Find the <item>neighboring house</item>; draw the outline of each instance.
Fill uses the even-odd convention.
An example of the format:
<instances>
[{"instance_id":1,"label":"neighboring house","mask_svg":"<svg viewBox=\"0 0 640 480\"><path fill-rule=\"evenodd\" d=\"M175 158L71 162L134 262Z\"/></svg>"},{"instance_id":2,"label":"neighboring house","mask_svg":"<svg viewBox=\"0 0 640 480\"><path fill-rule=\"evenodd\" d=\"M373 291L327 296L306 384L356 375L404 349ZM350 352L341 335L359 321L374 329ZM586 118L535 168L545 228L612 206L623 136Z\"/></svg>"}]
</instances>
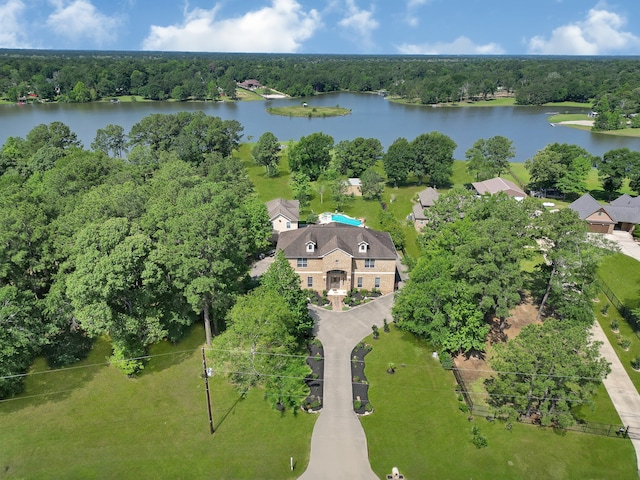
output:
<instances>
[{"instance_id":1,"label":"neighboring house","mask_svg":"<svg viewBox=\"0 0 640 480\"><path fill-rule=\"evenodd\" d=\"M247 79L247 80L237 83L238 87L249 90L253 90L257 88L261 88L262 86L258 80L252 79Z\"/></svg>"},{"instance_id":2,"label":"neighboring house","mask_svg":"<svg viewBox=\"0 0 640 480\"><path fill-rule=\"evenodd\" d=\"M636 224L640 223L640 197L632 197L628 195L623 195L609 204L600 204L590 194L585 194L569 205L569 208L575 211L581 219L587 222L589 227L589 231L596 233L612 233L614 229L626 231L632 233Z\"/></svg>"},{"instance_id":3,"label":"neighboring house","mask_svg":"<svg viewBox=\"0 0 640 480\"><path fill-rule=\"evenodd\" d=\"M358 196L362 196L361 186L361 182L359 178L349 178L345 183L347 187L346 192L347 195Z\"/></svg>"},{"instance_id":4,"label":"neighboring house","mask_svg":"<svg viewBox=\"0 0 640 480\"><path fill-rule=\"evenodd\" d=\"M277 234L285 231L298 229L299 217L299 200L287 200L280 198L267 202L266 205L269 216L275 234Z\"/></svg>"},{"instance_id":5,"label":"neighboring house","mask_svg":"<svg viewBox=\"0 0 640 480\"><path fill-rule=\"evenodd\" d=\"M428 188L418 193L418 203L413 206L412 216L413 216L414 225L417 230L421 230L427 223L427 219L425 214L425 210L433 206L435 202L439 197L437 190L429 186Z\"/></svg>"},{"instance_id":6,"label":"neighboring house","mask_svg":"<svg viewBox=\"0 0 640 480\"><path fill-rule=\"evenodd\" d=\"M491 179L480 182L474 182L472 185L479 195L489 194L492 195L502 192L506 193L510 197L520 200L524 199L528 195L514 183L500 177L496 177Z\"/></svg>"},{"instance_id":7,"label":"neighboring house","mask_svg":"<svg viewBox=\"0 0 640 480\"><path fill-rule=\"evenodd\" d=\"M282 250L293 268L299 276L302 288L311 289L321 294L325 290L332 294L344 295L348 290L363 288L369 290L376 287L384 294L394 292L395 286L397 253L389 233L334 223L319 225L311 225L297 230L282 232L278 238L277 249Z\"/></svg>"}]
</instances>

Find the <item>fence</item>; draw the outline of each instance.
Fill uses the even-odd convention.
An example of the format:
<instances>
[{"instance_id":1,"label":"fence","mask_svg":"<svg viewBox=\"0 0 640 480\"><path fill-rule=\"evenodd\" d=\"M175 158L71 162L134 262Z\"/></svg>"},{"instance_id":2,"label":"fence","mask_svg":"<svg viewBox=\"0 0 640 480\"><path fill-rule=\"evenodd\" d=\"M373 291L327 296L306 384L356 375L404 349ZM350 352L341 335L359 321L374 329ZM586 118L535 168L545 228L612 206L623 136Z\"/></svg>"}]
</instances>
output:
<instances>
[{"instance_id":1,"label":"fence","mask_svg":"<svg viewBox=\"0 0 640 480\"><path fill-rule=\"evenodd\" d=\"M639 329L638 320L631 309L626 306L615 294L610 288L602 279L603 278L598 278L597 282L599 287L612 304L618 311L623 318L637 331Z\"/></svg>"},{"instance_id":2,"label":"fence","mask_svg":"<svg viewBox=\"0 0 640 480\"><path fill-rule=\"evenodd\" d=\"M583 421L574 425L563 428L565 430L610 437L640 439L640 432L633 431L622 425L598 423L598 422ZM452 371L459 387L458 393L461 394L471 414L480 417L485 417L491 421L498 419L507 419L507 417L499 414L493 409L485 405L478 405L474 404L465 382L459 370L454 365ZM528 421L525 416L520 416L521 423L537 426L540 424Z\"/></svg>"}]
</instances>

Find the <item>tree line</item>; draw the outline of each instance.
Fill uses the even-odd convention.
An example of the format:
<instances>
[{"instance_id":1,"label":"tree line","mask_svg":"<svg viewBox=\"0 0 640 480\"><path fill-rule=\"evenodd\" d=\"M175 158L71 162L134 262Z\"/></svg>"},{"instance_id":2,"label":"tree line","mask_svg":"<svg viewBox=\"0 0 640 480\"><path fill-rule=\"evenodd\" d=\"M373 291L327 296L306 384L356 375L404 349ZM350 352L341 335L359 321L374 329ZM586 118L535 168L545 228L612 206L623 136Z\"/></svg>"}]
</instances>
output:
<instances>
[{"instance_id":1,"label":"tree line","mask_svg":"<svg viewBox=\"0 0 640 480\"><path fill-rule=\"evenodd\" d=\"M121 129L97 133L93 151L83 149L72 131L59 122L35 127L24 138L11 137L1 149L0 202L0 377L0 398L20 392L23 375L36 355L44 355L52 366L68 365L85 355L95 337L107 335L113 347L111 362L130 375L144 367L143 357L149 345L164 338L176 341L195 320L204 320L207 344L225 328L225 316L237 296L253 287L248 273L251 257L268 246L271 227L265 205L259 200L241 162L229 154L237 147L242 127L236 122L225 121L199 113L147 117L131 128L125 148ZM126 159L119 157L130 147Z\"/></svg>"},{"instance_id":2,"label":"tree line","mask_svg":"<svg viewBox=\"0 0 640 480\"><path fill-rule=\"evenodd\" d=\"M627 114L640 113L640 67L636 60L622 57L604 58L560 57L554 58L532 57L350 56L257 54L114 52L77 52L1 50L0 97L14 102L33 93L47 101L85 102L125 95L137 95L154 100L217 99L222 91L233 97L237 82L256 78L265 86L296 97L336 91L373 92L384 90L390 94L409 101L427 104L485 99L499 92L515 96L517 105L534 105L566 101L585 103L607 98L607 108L618 109Z\"/></svg>"}]
</instances>

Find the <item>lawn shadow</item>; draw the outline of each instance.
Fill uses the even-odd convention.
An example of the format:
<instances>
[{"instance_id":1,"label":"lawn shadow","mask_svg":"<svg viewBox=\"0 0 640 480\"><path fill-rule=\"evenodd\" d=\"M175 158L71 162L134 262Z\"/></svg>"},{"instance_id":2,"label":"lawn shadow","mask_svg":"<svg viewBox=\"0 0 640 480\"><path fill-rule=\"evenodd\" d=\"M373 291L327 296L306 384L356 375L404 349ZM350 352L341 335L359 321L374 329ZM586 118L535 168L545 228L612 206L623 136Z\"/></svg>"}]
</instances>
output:
<instances>
[{"instance_id":1,"label":"lawn shadow","mask_svg":"<svg viewBox=\"0 0 640 480\"><path fill-rule=\"evenodd\" d=\"M204 326L200 323L196 323L188 328L181 339L176 342L172 342L168 340L164 340L149 347L149 354L150 358L146 363L144 369L138 375L140 378L150 374L157 373L188 360L193 354L193 352L202 346L205 340L204 331Z\"/></svg>"},{"instance_id":2,"label":"lawn shadow","mask_svg":"<svg viewBox=\"0 0 640 480\"><path fill-rule=\"evenodd\" d=\"M107 359L111 353L111 346L109 340L103 337L98 339L87 357L83 360L66 367L51 369L44 358L40 357L35 360L25 378L23 391L19 395L0 401L0 413L9 413L16 412L29 407L37 407L52 402L58 402L66 400L73 392L81 388L93 379L96 374L108 367Z\"/></svg>"},{"instance_id":3,"label":"lawn shadow","mask_svg":"<svg viewBox=\"0 0 640 480\"><path fill-rule=\"evenodd\" d=\"M241 393L240 395L228 409L223 414L219 421L216 424L214 416L214 427L216 431L219 430L229 415L229 414L233 412L233 411L240 402L245 399L246 395L245 393Z\"/></svg>"}]
</instances>

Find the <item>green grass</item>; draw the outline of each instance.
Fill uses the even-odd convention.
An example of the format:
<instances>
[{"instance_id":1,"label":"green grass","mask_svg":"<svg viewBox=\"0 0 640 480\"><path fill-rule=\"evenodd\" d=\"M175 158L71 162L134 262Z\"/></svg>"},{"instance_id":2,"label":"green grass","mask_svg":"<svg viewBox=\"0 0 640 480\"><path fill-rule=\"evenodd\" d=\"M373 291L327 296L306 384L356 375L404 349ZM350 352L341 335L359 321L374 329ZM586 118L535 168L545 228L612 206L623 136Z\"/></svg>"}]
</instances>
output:
<instances>
[{"instance_id":1,"label":"green grass","mask_svg":"<svg viewBox=\"0 0 640 480\"><path fill-rule=\"evenodd\" d=\"M367 438L370 459L374 472L381 477L389 473L394 465L408 478L471 478L475 479L532 478L558 479L573 478L637 478L635 456L631 441L572 432L561 432L515 423L509 432L502 421L488 422L480 417L469 423L466 414L459 411L455 393L455 382L451 373L443 370L431 355L432 349L425 343L392 327L391 333L382 333L379 340L366 339L375 346L366 359L366 375L370 384L370 399L374 408L374 414L361 419ZM592 420L618 420L608 398L601 390L594 410L585 407L579 412ZM475 424L488 441L488 448L476 449L471 442L471 428ZM386 374L387 362L394 362L398 367L394 375Z\"/></svg>"},{"instance_id":2,"label":"green grass","mask_svg":"<svg viewBox=\"0 0 640 480\"><path fill-rule=\"evenodd\" d=\"M307 117L311 118L316 117L327 117L342 116L350 114L351 110L346 108L338 107L303 106L271 107L266 109L268 113L276 115L298 117Z\"/></svg>"},{"instance_id":3,"label":"green grass","mask_svg":"<svg viewBox=\"0 0 640 480\"><path fill-rule=\"evenodd\" d=\"M629 323L621 317L619 313L615 308L608 300L604 294L600 293L598 296L599 302L595 306L595 311L597 320L600 324L636 389L640 394L640 372L634 371L631 367L631 360L640 355L640 340ZM619 344L620 337L631 341L630 348L625 351ZM612 321L617 321L619 326L619 332L615 333L610 326ZM602 309L605 305L609 305L606 315L602 313Z\"/></svg>"},{"instance_id":4,"label":"green grass","mask_svg":"<svg viewBox=\"0 0 640 480\"><path fill-rule=\"evenodd\" d=\"M244 400L224 379L214 378L211 383L212 404L216 433L212 436L209 432L200 347L205 334L199 325L181 342L175 346L165 342L152 347L151 354L161 356L152 358L139 378L128 378L114 368L103 364L111 349L105 340L99 341L87 360L73 366L85 368L28 376L25 393L16 399L0 403L0 464L4 478L38 479L43 478L296 478L307 467L311 435L315 417L304 414L280 413L270 408L260 390L251 390ZM34 372L46 369L42 360L34 364ZM296 470L292 473L289 468L290 455L296 462Z\"/></svg>"},{"instance_id":5,"label":"green grass","mask_svg":"<svg viewBox=\"0 0 640 480\"><path fill-rule=\"evenodd\" d=\"M586 114L557 114L555 115L549 116L548 121L551 123L557 123L567 121L594 120Z\"/></svg>"},{"instance_id":6,"label":"green grass","mask_svg":"<svg viewBox=\"0 0 640 480\"><path fill-rule=\"evenodd\" d=\"M628 308L636 308L640 307L640 262L623 254L619 253L604 258L599 268L598 273L603 281Z\"/></svg>"}]
</instances>

